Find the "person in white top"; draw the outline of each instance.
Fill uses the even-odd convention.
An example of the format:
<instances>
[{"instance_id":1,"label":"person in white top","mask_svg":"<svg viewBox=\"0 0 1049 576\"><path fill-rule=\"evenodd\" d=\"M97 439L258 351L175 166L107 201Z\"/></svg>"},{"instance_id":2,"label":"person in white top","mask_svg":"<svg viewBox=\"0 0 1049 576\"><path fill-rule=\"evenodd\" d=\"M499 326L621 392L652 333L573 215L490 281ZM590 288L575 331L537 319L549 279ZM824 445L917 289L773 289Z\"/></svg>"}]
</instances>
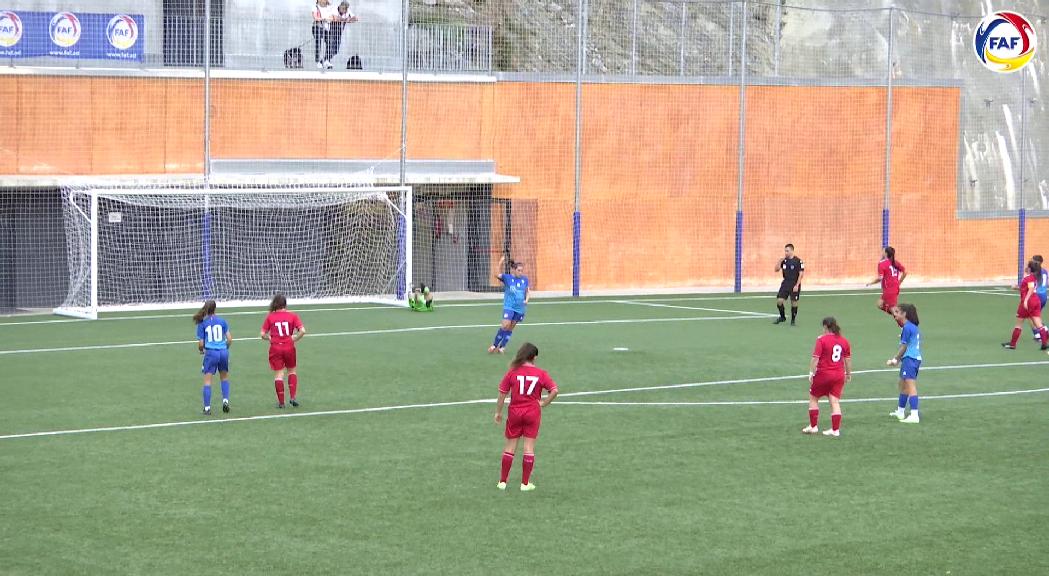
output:
<instances>
[{"instance_id":1,"label":"person in white top","mask_svg":"<svg viewBox=\"0 0 1049 576\"><path fill-rule=\"evenodd\" d=\"M339 5L330 25L329 36L327 41L328 45L328 49L326 60L328 69L332 68L331 61L337 54L340 48L345 24L354 23L358 21L358 17L349 10L349 1L343 0Z\"/></svg>"},{"instance_id":2,"label":"person in white top","mask_svg":"<svg viewBox=\"0 0 1049 576\"><path fill-rule=\"evenodd\" d=\"M315 47L315 61L319 69L332 68L330 61L330 28L337 15L337 8L328 0L317 0L312 12L313 21L312 30ZM322 40L325 46L322 51Z\"/></svg>"}]
</instances>

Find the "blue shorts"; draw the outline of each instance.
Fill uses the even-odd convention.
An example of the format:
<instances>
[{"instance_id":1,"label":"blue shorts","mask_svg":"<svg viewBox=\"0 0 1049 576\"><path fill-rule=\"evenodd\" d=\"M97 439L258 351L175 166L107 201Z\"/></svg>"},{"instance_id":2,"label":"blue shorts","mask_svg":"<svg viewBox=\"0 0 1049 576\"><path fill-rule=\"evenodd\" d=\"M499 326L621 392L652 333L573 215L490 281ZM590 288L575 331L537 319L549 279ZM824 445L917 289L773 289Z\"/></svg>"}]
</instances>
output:
<instances>
[{"instance_id":1,"label":"blue shorts","mask_svg":"<svg viewBox=\"0 0 1049 576\"><path fill-rule=\"evenodd\" d=\"M504 309L502 316L503 320L507 320L518 323L524 320L525 314L524 312L517 312L513 310L509 309Z\"/></svg>"},{"instance_id":2,"label":"blue shorts","mask_svg":"<svg viewBox=\"0 0 1049 576\"><path fill-rule=\"evenodd\" d=\"M1047 294L1038 294L1038 297L1040 301L1042 309L1045 310L1046 305L1047 301Z\"/></svg>"},{"instance_id":3,"label":"blue shorts","mask_svg":"<svg viewBox=\"0 0 1049 576\"><path fill-rule=\"evenodd\" d=\"M901 360L900 375L900 380L917 380L921 361L910 357L905 357Z\"/></svg>"},{"instance_id":4,"label":"blue shorts","mask_svg":"<svg viewBox=\"0 0 1049 576\"><path fill-rule=\"evenodd\" d=\"M203 360L202 371L203 374L214 374L217 372L228 372L229 349L224 350L206 349Z\"/></svg>"}]
</instances>

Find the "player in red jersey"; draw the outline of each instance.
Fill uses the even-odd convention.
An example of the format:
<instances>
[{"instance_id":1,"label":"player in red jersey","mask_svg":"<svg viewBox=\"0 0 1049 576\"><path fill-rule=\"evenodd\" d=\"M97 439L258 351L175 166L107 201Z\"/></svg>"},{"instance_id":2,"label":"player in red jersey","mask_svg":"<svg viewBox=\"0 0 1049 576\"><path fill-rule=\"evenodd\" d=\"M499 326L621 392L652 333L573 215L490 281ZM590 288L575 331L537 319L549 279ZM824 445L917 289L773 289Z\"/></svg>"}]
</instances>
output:
<instances>
[{"instance_id":1,"label":"player in red jersey","mask_svg":"<svg viewBox=\"0 0 1049 576\"><path fill-rule=\"evenodd\" d=\"M1041 333L1041 350L1049 350L1049 332L1043 324L1041 317L1041 302L1037 294L1037 289L1041 281L1041 266L1036 260L1030 260L1025 271L1026 275L1022 280L1018 287L1020 294L1020 302L1016 314L1017 319L1010 342L1002 343L1002 347L1008 349L1014 349L1022 333L1022 328L1025 320L1030 321L1031 325Z\"/></svg>"},{"instance_id":2,"label":"player in red jersey","mask_svg":"<svg viewBox=\"0 0 1049 576\"><path fill-rule=\"evenodd\" d=\"M811 360L809 378L810 383L809 398L809 425L801 431L806 434L817 434L819 414L818 399L824 396L829 396L832 413L831 420L833 429L822 432L825 436L839 437L840 433L841 414L840 399L845 384L851 380L851 350L849 342L842 336L840 328L835 318L827 317L822 320L824 332L816 341Z\"/></svg>"},{"instance_id":3,"label":"player in red jersey","mask_svg":"<svg viewBox=\"0 0 1049 576\"><path fill-rule=\"evenodd\" d=\"M288 388L291 406L298 407L297 394L297 361L295 344L306 334L306 330L297 314L287 310L287 302L284 295L278 293L272 300L269 308L270 312L262 325L261 338L270 342L270 347L268 356L270 366L274 373L274 383L279 409L285 408L284 375L286 370L288 377Z\"/></svg>"},{"instance_id":4,"label":"player in red jersey","mask_svg":"<svg viewBox=\"0 0 1049 576\"><path fill-rule=\"evenodd\" d=\"M506 440L502 457L501 476L497 487L504 491L519 439L523 436L524 449L521 491L531 491L537 487L529 481L534 464L534 449L540 426L542 410L552 402L558 393L557 385L550 377L547 372L535 366L534 361L538 354L538 348L533 344L527 342L522 344L500 384L494 420L498 425L502 420L502 411L506 396L510 394L510 402L505 429ZM548 391L546 398L541 397L544 389Z\"/></svg>"},{"instance_id":5,"label":"player in red jersey","mask_svg":"<svg viewBox=\"0 0 1049 576\"><path fill-rule=\"evenodd\" d=\"M878 308L892 316L892 308L898 304L900 286L907 275L906 268L895 259L895 249L890 246L883 249L882 259L878 264L877 270L878 276L866 285L869 286L880 283L882 287L882 294L877 303Z\"/></svg>"}]
</instances>

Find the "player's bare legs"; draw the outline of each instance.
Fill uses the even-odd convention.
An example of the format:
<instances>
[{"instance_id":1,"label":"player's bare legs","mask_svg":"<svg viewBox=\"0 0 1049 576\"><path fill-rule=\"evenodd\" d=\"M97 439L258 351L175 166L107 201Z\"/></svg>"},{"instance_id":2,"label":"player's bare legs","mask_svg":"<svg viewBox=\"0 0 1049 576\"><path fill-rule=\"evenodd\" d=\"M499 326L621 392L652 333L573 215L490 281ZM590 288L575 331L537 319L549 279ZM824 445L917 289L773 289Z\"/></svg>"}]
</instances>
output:
<instances>
[{"instance_id":1,"label":"player's bare legs","mask_svg":"<svg viewBox=\"0 0 1049 576\"><path fill-rule=\"evenodd\" d=\"M840 399L832 394L829 397L831 408L831 419L832 425L831 429L823 432L825 436L837 437L840 436L840 426L842 413L840 403Z\"/></svg>"},{"instance_id":2,"label":"player's bare legs","mask_svg":"<svg viewBox=\"0 0 1049 576\"><path fill-rule=\"evenodd\" d=\"M299 403L297 400L297 367L287 368L288 376L288 390L290 399L289 402L292 407L298 407Z\"/></svg>"},{"instance_id":3,"label":"player's bare legs","mask_svg":"<svg viewBox=\"0 0 1049 576\"><path fill-rule=\"evenodd\" d=\"M530 482L530 478L534 465L534 453L536 438L523 437L523 451L524 449L522 468L522 478L521 491L528 491L535 490L535 485Z\"/></svg>"}]
</instances>

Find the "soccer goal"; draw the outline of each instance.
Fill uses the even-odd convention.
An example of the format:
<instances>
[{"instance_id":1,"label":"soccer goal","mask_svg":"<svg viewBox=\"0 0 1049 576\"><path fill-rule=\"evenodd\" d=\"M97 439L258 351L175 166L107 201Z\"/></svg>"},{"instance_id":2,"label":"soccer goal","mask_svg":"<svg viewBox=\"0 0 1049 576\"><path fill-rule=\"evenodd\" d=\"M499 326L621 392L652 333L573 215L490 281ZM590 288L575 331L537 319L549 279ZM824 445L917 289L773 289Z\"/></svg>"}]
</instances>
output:
<instances>
[{"instance_id":1,"label":"soccer goal","mask_svg":"<svg viewBox=\"0 0 1049 576\"><path fill-rule=\"evenodd\" d=\"M294 305L365 302L406 305L406 292L411 281L412 192L410 187L326 186L191 185L187 186L103 187L66 188L62 193L67 242L70 283L67 297L55 314L95 319L99 312L190 308L199 306L204 299L215 299L222 306L265 305L276 292L284 293Z\"/></svg>"}]
</instances>

